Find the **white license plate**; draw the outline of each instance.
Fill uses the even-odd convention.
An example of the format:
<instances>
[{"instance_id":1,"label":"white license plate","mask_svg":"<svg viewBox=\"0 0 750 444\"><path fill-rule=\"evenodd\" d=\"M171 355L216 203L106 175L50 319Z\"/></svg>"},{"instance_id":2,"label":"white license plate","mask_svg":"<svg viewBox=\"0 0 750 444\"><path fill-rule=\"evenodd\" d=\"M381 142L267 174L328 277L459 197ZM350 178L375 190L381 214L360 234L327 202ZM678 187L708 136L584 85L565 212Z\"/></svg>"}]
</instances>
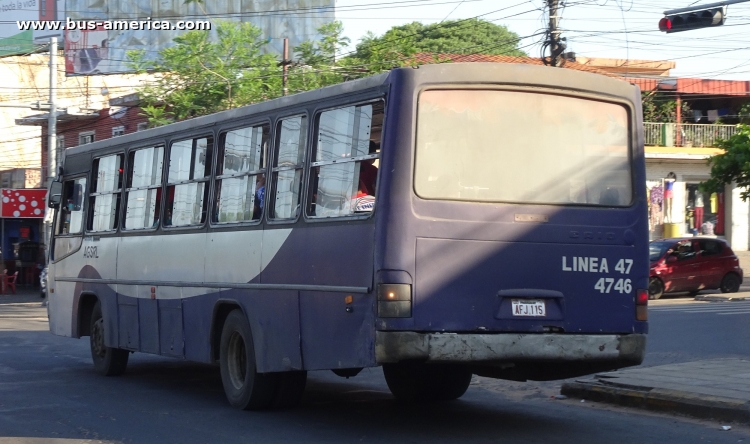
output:
<instances>
[{"instance_id":1,"label":"white license plate","mask_svg":"<svg viewBox=\"0 0 750 444\"><path fill-rule=\"evenodd\" d=\"M513 316L542 317L546 316L546 311L545 302L542 300L518 299L512 299L512 312Z\"/></svg>"}]
</instances>

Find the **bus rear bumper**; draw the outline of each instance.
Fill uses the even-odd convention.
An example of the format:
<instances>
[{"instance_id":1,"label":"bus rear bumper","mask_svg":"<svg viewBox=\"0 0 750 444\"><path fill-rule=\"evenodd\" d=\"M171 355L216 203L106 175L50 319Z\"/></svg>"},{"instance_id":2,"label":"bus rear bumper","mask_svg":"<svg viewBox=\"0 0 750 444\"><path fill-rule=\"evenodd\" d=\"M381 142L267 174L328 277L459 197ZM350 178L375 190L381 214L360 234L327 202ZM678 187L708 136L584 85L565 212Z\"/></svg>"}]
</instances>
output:
<instances>
[{"instance_id":1,"label":"bus rear bumper","mask_svg":"<svg viewBox=\"0 0 750 444\"><path fill-rule=\"evenodd\" d=\"M417 360L425 362L462 364L506 367L510 364L539 363L590 363L599 368L616 368L641 364L645 353L646 339L645 334L609 335L539 334L513 334L509 333L487 334L455 333L384 332L379 330L376 334L376 360L378 364Z\"/></svg>"}]
</instances>

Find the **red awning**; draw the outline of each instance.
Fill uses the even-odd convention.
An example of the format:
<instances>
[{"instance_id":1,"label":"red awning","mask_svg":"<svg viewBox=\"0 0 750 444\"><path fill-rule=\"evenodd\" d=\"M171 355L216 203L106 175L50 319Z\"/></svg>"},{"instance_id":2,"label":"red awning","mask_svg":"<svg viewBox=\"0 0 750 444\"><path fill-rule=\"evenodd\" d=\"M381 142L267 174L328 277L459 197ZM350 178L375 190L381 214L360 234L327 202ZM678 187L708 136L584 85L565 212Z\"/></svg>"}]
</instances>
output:
<instances>
[{"instance_id":1,"label":"red awning","mask_svg":"<svg viewBox=\"0 0 750 444\"><path fill-rule=\"evenodd\" d=\"M5 218L43 218L45 213L46 197L47 190L41 189L0 189L0 217Z\"/></svg>"}]
</instances>

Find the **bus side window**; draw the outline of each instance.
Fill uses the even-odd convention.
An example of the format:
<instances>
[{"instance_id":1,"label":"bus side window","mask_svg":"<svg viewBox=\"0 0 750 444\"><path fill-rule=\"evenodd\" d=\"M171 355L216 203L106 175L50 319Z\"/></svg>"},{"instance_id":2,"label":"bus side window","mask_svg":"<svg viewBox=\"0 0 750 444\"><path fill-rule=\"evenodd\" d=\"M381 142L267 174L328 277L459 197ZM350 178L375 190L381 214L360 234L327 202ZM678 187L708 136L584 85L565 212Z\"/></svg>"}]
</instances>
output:
<instances>
[{"instance_id":1,"label":"bus side window","mask_svg":"<svg viewBox=\"0 0 750 444\"><path fill-rule=\"evenodd\" d=\"M86 184L86 178L82 177L64 182L61 204L58 212L57 229L57 233L61 235L74 234L78 234L82 232L83 224L83 203Z\"/></svg>"},{"instance_id":2,"label":"bus side window","mask_svg":"<svg viewBox=\"0 0 750 444\"><path fill-rule=\"evenodd\" d=\"M215 205L212 219L212 223L229 223L251 221L260 219L265 205L265 172L268 141L270 137L270 124L263 124L258 126L235 129L221 135L218 155L215 187L216 193Z\"/></svg>"},{"instance_id":3,"label":"bus side window","mask_svg":"<svg viewBox=\"0 0 750 444\"><path fill-rule=\"evenodd\" d=\"M310 179L310 197L307 215L313 217L335 217L348 216L370 212L374 209L380 152L380 144L384 111L384 101L377 102L325 111L317 118L318 138L315 144Z\"/></svg>"},{"instance_id":4,"label":"bus side window","mask_svg":"<svg viewBox=\"0 0 750 444\"><path fill-rule=\"evenodd\" d=\"M164 146L155 146L131 151L129 155L128 170L128 177L126 185L126 210L123 228L127 230L156 228L158 226L161 203L163 159Z\"/></svg>"},{"instance_id":5,"label":"bus side window","mask_svg":"<svg viewBox=\"0 0 750 444\"><path fill-rule=\"evenodd\" d=\"M213 137L209 136L178 141L171 144L170 151L167 196L164 226L184 226L199 225L205 222L209 188L208 183L211 172L211 164L213 145Z\"/></svg>"},{"instance_id":6,"label":"bus side window","mask_svg":"<svg viewBox=\"0 0 750 444\"><path fill-rule=\"evenodd\" d=\"M120 201L123 178L124 154L118 154L94 159L92 171L92 190L89 196L90 203L87 224L87 230L94 232L117 230L120 208Z\"/></svg>"},{"instance_id":7,"label":"bus side window","mask_svg":"<svg viewBox=\"0 0 750 444\"><path fill-rule=\"evenodd\" d=\"M278 123L277 132L278 136L275 147L274 163L272 173L274 195L271 201L271 209L270 218L278 220L285 219L296 219L300 212L301 196L306 148L307 116L297 116L295 117L287 118Z\"/></svg>"}]
</instances>

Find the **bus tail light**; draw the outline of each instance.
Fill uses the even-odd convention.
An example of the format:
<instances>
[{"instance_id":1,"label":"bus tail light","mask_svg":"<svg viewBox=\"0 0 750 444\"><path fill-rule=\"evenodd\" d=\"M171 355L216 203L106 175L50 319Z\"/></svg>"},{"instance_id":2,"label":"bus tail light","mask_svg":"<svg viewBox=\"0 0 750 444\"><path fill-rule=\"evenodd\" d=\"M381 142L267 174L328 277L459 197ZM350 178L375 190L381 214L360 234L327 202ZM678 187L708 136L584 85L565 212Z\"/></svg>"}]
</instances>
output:
<instances>
[{"instance_id":1,"label":"bus tail light","mask_svg":"<svg viewBox=\"0 0 750 444\"><path fill-rule=\"evenodd\" d=\"M379 284L377 288L378 310L378 317L391 318L406 318L411 317L412 305L411 284Z\"/></svg>"},{"instance_id":2,"label":"bus tail light","mask_svg":"<svg viewBox=\"0 0 750 444\"><path fill-rule=\"evenodd\" d=\"M649 297L648 290L644 289L639 289L636 293L636 320L641 321L647 321L648 317L647 312L647 306Z\"/></svg>"}]
</instances>

